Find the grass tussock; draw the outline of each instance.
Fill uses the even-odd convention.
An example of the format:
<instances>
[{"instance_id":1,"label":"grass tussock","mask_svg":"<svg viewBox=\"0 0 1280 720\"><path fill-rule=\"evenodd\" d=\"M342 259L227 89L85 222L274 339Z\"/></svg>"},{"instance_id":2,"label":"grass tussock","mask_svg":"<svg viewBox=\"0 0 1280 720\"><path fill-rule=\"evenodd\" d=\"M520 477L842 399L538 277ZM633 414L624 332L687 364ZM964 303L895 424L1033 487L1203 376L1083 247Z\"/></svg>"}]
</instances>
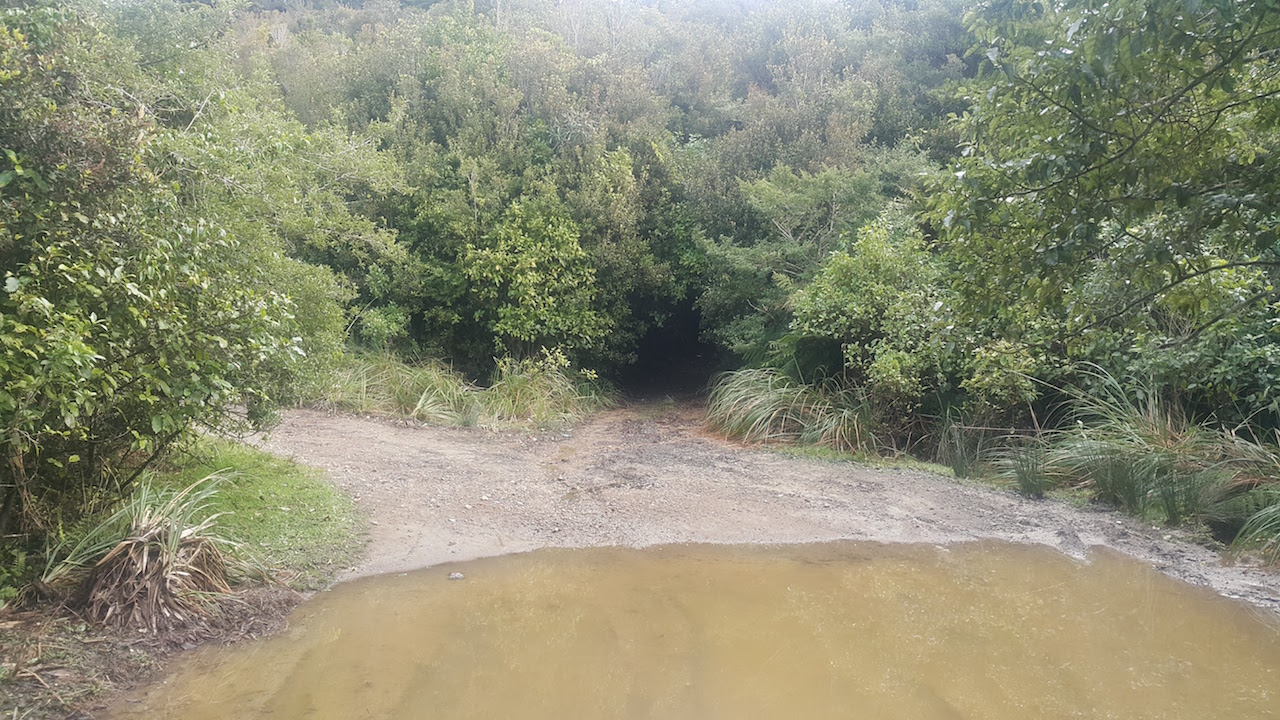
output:
<instances>
[{"instance_id":1,"label":"grass tussock","mask_svg":"<svg viewBox=\"0 0 1280 720\"><path fill-rule=\"evenodd\" d=\"M1262 507L1250 515L1237 536L1232 548L1234 552L1254 550L1271 563L1280 563L1280 491L1268 492L1269 497L1262 501Z\"/></svg>"},{"instance_id":2,"label":"grass tussock","mask_svg":"<svg viewBox=\"0 0 1280 720\"><path fill-rule=\"evenodd\" d=\"M798 384L773 369L749 369L723 374L716 382L710 396L708 415L708 427L730 437L749 442L778 442L819 446L850 453L867 453L876 450L876 438L871 429L871 409L866 397L856 389L838 387L834 384L816 385Z\"/></svg>"},{"instance_id":3,"label":"grass tussock","mask_svg":"<svg viewBox=\"0 0 1280 720\"><path fill-rule=\"evenodd\" d=\"M499 362L492 384L477 394L478 413L482 423L499 426L528 425L542 427L566 424L580 420L595 410L612 404L611 394L602 387L595 376L570 372L567 362L552 356L538 359L521 361L506 359Z\"/></svg>"},{"instance_id":4,"label":"grass tussock","mask_svg":"<svg viewBox=\"0 0 1280 720\"><path fill-rule=\"evenodd\" d=\"M1093 498L1151 522L1204 527L1239 550L1259 549L1272 561L1280 560L1280 452L1273 446L1189 421L1176 405L1140 383L1123 384L1105 373L1096 373L1092 392L1072 391L1070 409L1073 425L992 453L998 474L1017 486L1022 493L1037 497L1056 487L1088 491Z\"/></svg>"},{"instance_id":5,"label":"grass tussock","mask_svg":"<svg viewBox=\"0 0 1280 720\"><path fill-rule=\"evenodd\" d=\"M71 546L52 550L42 581L43 590L61 595L86 618L101 624L142 628L155 632L201 623L211 611L211 600L229 594L236 576L246 574L250 567L235 557L235 543L217 532L217 516L208 506L223 476L208 475L179 490L167 489L149 480L141 484L114 512L92 526Z\"/></svg>"},{"instance_id":6,"label":"grass tussock","mask_svg":"<svg viewBox=\"0 0 1280 720\"><path fill-rule=\"evenodd\" d=\"M542 357L522 360L500 359L489 387L480 387L438 360L408 363L390 355L353 352L303 402L331 410L409 417L427 424L500 427L522 426L551 427L575 422L597 409L612 404L611 394L593 374L572 371L567 360L557 352L545 352Z\"/></svg>"},{"instance_id":7,"label":"grass tussock","mask_svg":"<svg viewBox=\"0 0 1280 720\"><path fill-rule=\"evenodd\" d=\"M31 577L21 576L22 592L9 599L20 601L42 598L64 603L86 619L102 625L137 627L159 632L177 627L200 627L223 599L246 581L261 583L273 577L298 589L314 589L327 583L338 569L349 566L360 550L353 502L311 469L236 442L204 439L182 456L170 458L112 509L53 535ZM8 569L17 581L18 569L12 565Z\"/></svg>"},{"instance_id":8,"label":"grass tussock","mask_svg":"<svg viewBox=\"0 0 1280 720\"><path fill-rule=\"evenodd\" d=\"M995 452L994 465L997 476L1012 482L1024 496L1040 499L1054 485L1053 478L1045 472L1047 453L1043 444L1034 439L1027 439L1015 446L1006 446Z\"/></svg>"}]
</instances>

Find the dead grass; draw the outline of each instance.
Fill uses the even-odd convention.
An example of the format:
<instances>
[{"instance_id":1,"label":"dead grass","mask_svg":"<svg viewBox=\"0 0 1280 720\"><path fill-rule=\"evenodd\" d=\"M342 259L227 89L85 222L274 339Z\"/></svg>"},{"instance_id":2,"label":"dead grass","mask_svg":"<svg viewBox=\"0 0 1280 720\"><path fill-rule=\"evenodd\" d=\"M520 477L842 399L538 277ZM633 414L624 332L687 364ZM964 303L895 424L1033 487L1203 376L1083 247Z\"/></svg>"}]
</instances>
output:
<instances>
[{"instance_id":1,"label":"dead grass","mask_svg":"<svg viewBox=\"0 0 1280 720\"><path fill-rule=\"evenodd\" d=\"M207 475L178 490L164 488L148 478L124 501L119 509L90 528L74 545L56 547L49 553L47 568L37 588L45 596L62 599L63 604L91 623L145 629L155 632L204 623L215 600L232 592L233 576L249 574L250 564L233 556L236 544L217 533L217 516L209 507L224 476L218 473Z\"/></svg>"},{"instance_id":2,"label":"dead grass","mask_svg":"<svg viewBox=\"0 0 1280 720\"><path fill-rule=\"evenodd\" d=\"M0 613L0 719L55 720L92 718L106 695L150 678L163 670L166 658L205 642L230 643L271 634L281 628L285 616L304 597L294 592L278 587L250 589L230 597L201 627L154 633L116 627L96 627L79 617L43 609Z\"/></svg>"}]
</instances>

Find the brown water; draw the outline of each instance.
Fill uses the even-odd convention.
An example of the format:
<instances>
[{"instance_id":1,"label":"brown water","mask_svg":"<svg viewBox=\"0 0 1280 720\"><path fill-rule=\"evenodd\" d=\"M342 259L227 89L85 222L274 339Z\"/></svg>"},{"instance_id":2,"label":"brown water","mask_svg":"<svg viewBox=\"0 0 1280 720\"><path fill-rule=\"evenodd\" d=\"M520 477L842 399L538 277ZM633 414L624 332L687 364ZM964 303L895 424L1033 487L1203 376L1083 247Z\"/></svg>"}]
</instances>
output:
<instances>
[{"instance_id":1,"label":"brown water","mask_svg":"<svg viewBox=\"0 0 1280 720\"><path fill-rule=\"evenodd\" d=\"M982 543L943 548L842 543L787 547L681 546L647 549L548 550L348 583L301 606L288 633L256 644L197 653L140 704L122 703L113 717L295 720L530 718L792 719L851 718L1026 720L1058 718L1254 719L1280 717L1280 635L1272 617L1171 579L1112 553L1097 554L1085 565L1043 548ZM464 580L447 580L450 570L466 573Z\"/></svg>"}]
</instances>

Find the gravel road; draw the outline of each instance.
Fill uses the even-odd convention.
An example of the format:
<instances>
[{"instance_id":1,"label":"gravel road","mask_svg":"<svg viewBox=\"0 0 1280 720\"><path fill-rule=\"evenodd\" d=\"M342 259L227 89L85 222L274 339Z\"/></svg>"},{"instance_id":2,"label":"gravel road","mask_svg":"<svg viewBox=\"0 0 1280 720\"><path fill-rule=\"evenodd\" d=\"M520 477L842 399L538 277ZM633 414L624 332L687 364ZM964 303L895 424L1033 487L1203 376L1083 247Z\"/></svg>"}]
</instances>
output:
<instances>
[{"instance_id":1,"label":"gravel road","mask_svg":"<svg viewBox=\"0 0 1280 720\"><path fill-rule=\"evenodd\" d=\"M1280 613L1280 573L1222 562L1215 552L1111 511L1026 499L1015 494L918 471L872 468L853 463L811 460L725 441L702 432L702 409L687 403L649 402L601 412L582 425L565 431L521 432L435 427L307 410L292 411L262 444L268 450L326 470L331 480L354 497L369 523L369 544L362 564L345 572L342 579L545 547L636 546L676 543L798 543L841 539L938 544L986 540L1044 544L1081 559L1092 549L1107 548L1147 562L1169 575Z\"/></svg>"}]
</instances>

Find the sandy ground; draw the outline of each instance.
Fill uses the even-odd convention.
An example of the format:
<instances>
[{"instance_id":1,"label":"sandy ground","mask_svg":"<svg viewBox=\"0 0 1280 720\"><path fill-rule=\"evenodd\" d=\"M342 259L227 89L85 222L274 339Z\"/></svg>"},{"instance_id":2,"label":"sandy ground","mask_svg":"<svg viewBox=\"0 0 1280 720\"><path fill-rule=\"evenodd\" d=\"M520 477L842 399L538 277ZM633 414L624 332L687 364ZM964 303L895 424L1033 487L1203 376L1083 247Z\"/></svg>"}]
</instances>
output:
<instances>
[{"instance_id":1,"label":"sandy ground","mask_svg":"<svg viewBox=\"0 0 1280 720\"><path fill-rule=\"evenodd\" d=\"M370 523L370 543L362 564L345 572L341 579L410 569L542 547L633 546L690 542L727 543L793 543L842 539L940 544L991 539L1048 545L1082 559L1091 545L1108 547L1144 561L1173 576L1280 613L1280 573L1224 564L1215 552L1113 512L1027 498L918 471L875 469L851 463L810 460L730 443L704 434L698 406L666 402L637 404L603 412L573 430L529 433L429 427L313 411L293 411L262 443L266 449L327 470L331 479L356 499Z\"/></svg>"}]
</instances>

